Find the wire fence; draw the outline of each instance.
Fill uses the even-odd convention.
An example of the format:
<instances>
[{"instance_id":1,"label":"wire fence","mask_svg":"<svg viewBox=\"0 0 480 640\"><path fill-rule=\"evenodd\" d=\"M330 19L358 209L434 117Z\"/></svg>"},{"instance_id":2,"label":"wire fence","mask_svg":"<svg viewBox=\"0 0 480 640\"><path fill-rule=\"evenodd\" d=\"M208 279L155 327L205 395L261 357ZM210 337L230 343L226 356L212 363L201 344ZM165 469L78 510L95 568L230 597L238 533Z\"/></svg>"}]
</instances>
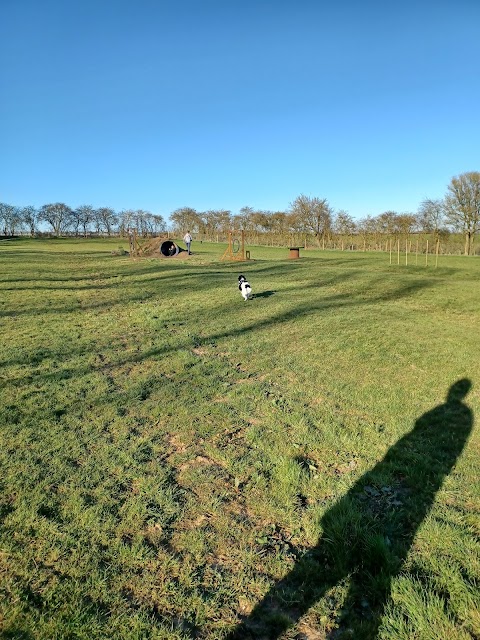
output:
<instances>
[{"instance_id":1,"label":"wire fence","mask_svg":"<svg viewBox=\"0 0 480 640\"><path fill-rule=\"evenodd\" d=\"M434 234L421 233L401 234L374 234L370 235L352 234L346 235L330 233L322 236L297 232L291 233L282 233L255 231L246 231L246 241L251 245L278 247L299 247L307 249L366 252L390 252L393 247L399 247L402 253L421 255L429 254L450 255L465 255L465 237L461 234L450 234L446 237L441 237ZM115 230L110 233L89 231L85 234L70 232L62 233L61 237L70 238L85 238L89 239L100 238L117 238L128 239L128 234L124 231ZM228 231L213 231L193 234L194 241L221 243L228 242ZM184 231L174 229L160 234L169 237L183 238ZM5 239L19 237L32 237L28 232L22 232L14 236L0 235L0 239ZM480 244L470 247L470 255L480 256ZM55 237L51 232L42 231L35 234L35 237ZM142 238L151 238L160 235L152 232L145 232L138 235ZM233 231L233 235L240 235L241 231Z\"/></svg>"}]
</instances>

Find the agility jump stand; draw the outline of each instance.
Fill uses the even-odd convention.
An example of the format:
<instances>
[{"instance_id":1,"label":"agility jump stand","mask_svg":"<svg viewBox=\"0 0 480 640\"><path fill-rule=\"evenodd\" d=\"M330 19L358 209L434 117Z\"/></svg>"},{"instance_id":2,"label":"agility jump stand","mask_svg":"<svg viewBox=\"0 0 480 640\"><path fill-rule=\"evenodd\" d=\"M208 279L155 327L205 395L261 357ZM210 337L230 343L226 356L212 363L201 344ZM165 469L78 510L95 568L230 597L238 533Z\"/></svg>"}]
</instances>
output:
<instances>
[{"instance_id":1,"label":"agility jump stand","mask_svg":"<svg viewBox=\"0 0 480 640\"><path fill-rule=\"evenodd\" d=\"M137 234L135 229L129 229L128 231L130 251L130 257L138 257L142 253L142 249L139 243L137 238Z\"/></svg>"},{"instance_id":2,"label":"agility jump stand","mask_svg":"<svg viewBox=\"0 0 480 640\"><path fill-rule=\"evenodd\" d=\"M241 239L234 238L231 231L228 232L228 245L226 249L221 258L221 260L241 261L250 260L250 252L245 250L245 233L243 229L241 232Z\"/></svg>"}]
</instances>

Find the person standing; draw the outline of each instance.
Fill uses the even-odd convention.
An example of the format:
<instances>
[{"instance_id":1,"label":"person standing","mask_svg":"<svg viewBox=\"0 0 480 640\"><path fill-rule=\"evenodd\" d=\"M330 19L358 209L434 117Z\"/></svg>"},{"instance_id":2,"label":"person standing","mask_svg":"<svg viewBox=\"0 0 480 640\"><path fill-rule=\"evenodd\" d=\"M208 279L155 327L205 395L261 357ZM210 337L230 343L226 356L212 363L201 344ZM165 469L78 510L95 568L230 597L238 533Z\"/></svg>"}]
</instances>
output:
<instances>
[{"instance_id":1,"label":"person standing","mask_svg":"<svg viewBox=\"0 0 480 640\"><path fill-rule=\"evenodd\" d=\"M188 230L183 239L186 244L188 255L191 255L190 246L191 246L192 238L190 231L189 232Z\"/></svg>"}]
</instances>

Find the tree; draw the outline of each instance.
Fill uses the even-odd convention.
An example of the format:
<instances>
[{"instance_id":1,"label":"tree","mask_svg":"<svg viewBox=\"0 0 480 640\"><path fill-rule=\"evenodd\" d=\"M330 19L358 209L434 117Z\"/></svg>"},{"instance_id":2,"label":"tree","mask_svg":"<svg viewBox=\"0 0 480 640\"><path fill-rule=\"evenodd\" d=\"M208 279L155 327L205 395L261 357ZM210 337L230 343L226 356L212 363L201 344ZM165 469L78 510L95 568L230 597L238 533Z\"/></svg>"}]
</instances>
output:
<instances>
[{"instance_id":1,"label":"tree","mask_svg":"<svg viewBox=\"0 0 480 640\"><path fill-rule=\"evenodd\" d=\"M300 215L298 212L294 212L290 211L286 216L286 220L287 230L290 233L294 233L298 232L305 231L305 228Z\"/></svg>"},{"instance_id":2,"label":"tree","mask_svg":"<svg viewBox=\"0 0 480 640\"><path fill-rule=\"evenodd\" d=\"M445 204L443 200L439 199L430 199L428 198L423 200L419 207L417 215L417 222L421 230L426 233L433 233L435 238L437 238L439 231L442 227L445 215Z\"/></svg>"},{"instance_id":3,"label":"tree","mask_svg":"<svg viewBox=\"0 0 480 640\"><path fill-rule=\"evenodd\" d=\"M112 208L106 207L102 207L95 210L94 213L97 229L98 233L102 228L106 231L108 236L110 236L113 228L118 222L118 218L115 212Z\"/></svg>"},{"instance_id":4,"label":"tree","mask_svg":"<svg viewBox=\"0 0 480 640\"><path fill-rule=\"evenodd\" d=\"M137 230L143 237L147 237L149 235L153 235L153 214L147 211L143 210L138 210L135 217Z\"/></svg>"},{"instance_id":5,"label":"tree","mask_svg":"<svg viewBox=\"0 0 480 640\"><path fill-rule=\"evenodd\" d=\"M237 215L232 215L232 229L236 230L245 229L244 222L244 218L239 214L235 214Z\"/></svg>"},{"instance_id":6,"label":"tree","mask_svg":"<svg viewBox=\"0 0 480 640\"><path fill-rule=\"evenodd\" d=\"M231 229L231 212L227 210L208 210L201 215L207 234L213 235L218 232L225 232Z\"/></svg>"},{"instance_id":7,"label":"tree","mask_svg":"<svg viewBox=\"0 0 480 640\"><path fill-rule=\"evenodd\" d=\"M355 221L351 215L347 211L341 210L337 212L334 222L334 228L337 233L347 235L354 234L356 231L356 225Z\"/></svg>"},{"instance_id":8,"label":"tree","mask_svg":"<svg viewBox=\"0 0 480 640\"><path fill-rule=\"evenodd\" d=\"M78 235L78 230L80 226L83 231L83 236L86 237L89 224L93 221L95 216L93 207L90 205L82 205L73 211L73 215L76 235Z\"/></svg>"},{"instance_id":9,"label":"tree","mask_svg":"<svg viewBox=\"0 0 480 640\"><path fill-rule=\"evenodd\" d=\"M450 224L457 230L465 234L465 243L464 252L466 256L472 253L475 234L480 229L480 172L466 172L451 179L445 199L446 220Z\"/></svg>"},{"instance_id":10,"label":"tree","mask_svg":"<svg viewBox=\"0 0 480 640\"><path fill-rule=\"evenodd\" d=\"M399 233L407 237L416 229L418 223L417 218L414 214L406 213L396 215L396 226Z\"/></svg>"},{"instance_id":11,"label":"tree","mask_svg":"<svg viewBox=\"0 0 480 640\"><path fill-rule=\"evenodd\" d=\"M16 231L21 225L22 221L21 214L21 210L17 207L4 203L0 203L0 224L2 228L3 235L15 235Z\"/></svg>"},{"instance_id":12,"label":"tree","mask_svg":"<svg viewBox=\"0 0 480 640\"><path fill-rule=\"evenodd\" d=\"M166 231L166 224L164 219L162 215L156 214L152 214L153 222L153 232L159 234L157 233L162 233Z\"/></svg>"},{"instance_id":13,"label":"tree","mask_svg":"<svg viewBox=\"0 0 480 640\"><path fill-rule=\"evenodd\" d=\"M302 194L293 201L290 206L290 211L297 223L300 231L312 232L318 238L327 234L330 230L332 222L332 210L326 199L321 199L317 197L310 197Z\"/></svg>"},{"instance_id":14,"label":"tree","mask_svg":"<svg viewBox=\"0 0 480 640\"><path fill-rule=\"evenodd\" d=\"M397 223L398 214L393 211L387 211L377 216L377 218L379 231L384 234L390 235L399 233L399 227Z\"/></svg>"},{"instance_id":15,"label":"tree","mask_svg":"<svg viewBox=\"0 0 480 640\"><path fill-rule=\"evenodd\" d=\"M372 216L368 216L358 221L357 226L358 231L363 239L364 248L366 248L368 242L372 239L374 243L375 249L378 247L380 232L379 228L378 219Z\"/></svg>"},{"instance_id":16,"label":"tree","mask_svg":"<svg viewBox=\"0 0 480 640\"><path fill-rule=\"evenodd\" d=\"M130 209L121 211L118 217L119 221L119 231L122 236L128 234L129 230L134 227L134 223L135 211Z\"/></svg>"},{"instance_id":17,"label":"tree","mask_svg":"<svg viewBox=\"0 0 480 640\"><path fill-rule=\"evenodd\" d=\"M352 216L345 211L341 209L336 215L334 222L334 229L337 234L341 236L341 245L342 251L344 248L344 238L355 234L356 230L356 224Z\"/></svg>"},{"instance_id":18,"label":"tree","mask_svg":"<svg viewBox=\"0 0 480 640\"><path fill-rule=\"evenodd\" d=\"M38 219L39 215L39 211L33 206L26 206L21 209L20 213L23 223L28 227L31 236L34 236L36 232Z\"/></svg>"},{"instance_id":19,"label":"tree","mask_svg":"<svg viewBox=\"0 0 480 640\"><path fill-rule=\"evenodd\" d=\"M39 213L39 220L46 222L51 226L53 235L58 236L69 227L72 217L72 209L63 203L55 203L53 204L47 204L42 206Z\"/></svg>"},{"instance_id":20,"label":"tree","mask_svg":"<svg viewBox=\"0 0 480 640\"><path fill-rule=\"evenodd\" d=\"M251 231L255 228L252 219L252 217L255 212L254 207L247 206L243 206L239 211L238 216L234 216L234 220L238 218L239 222L237 226L242 228L247 231Z\"/></svg>"},{"instance_id":21,"label":"tree","mask_svg":"<svg viewBox=\"0 0 480 640\"><path fill-rule=\"evenodd\" d=\"M276 211L271 214L272 222L272 229L275 233L280 234L286 233L288 231L287 214L282 211Z\"/></svg>"},{"instance_id":22,"label":"tree","mask_svg":"<svg viewBox=\"0 0 480 640\"><path fill-rule=\"evenodd\" d=\"M188 207L182 207L173 211L170 217L170 219L174 226L178 231L185 232L189 230L192 232L198 232L203 223L200 215L194 208Z\"/></svg>"},{"instance_id":23,"label":"tree","mask_svg":"<svg viewBox=\"0 0 480 640\"><path fill-rule=\"evenodd\" d=\"M265 211L254 211L251 215L251 223L255 231L266 232L271 231L272 225L271 212Z\"/></svg>"}]
</instances>

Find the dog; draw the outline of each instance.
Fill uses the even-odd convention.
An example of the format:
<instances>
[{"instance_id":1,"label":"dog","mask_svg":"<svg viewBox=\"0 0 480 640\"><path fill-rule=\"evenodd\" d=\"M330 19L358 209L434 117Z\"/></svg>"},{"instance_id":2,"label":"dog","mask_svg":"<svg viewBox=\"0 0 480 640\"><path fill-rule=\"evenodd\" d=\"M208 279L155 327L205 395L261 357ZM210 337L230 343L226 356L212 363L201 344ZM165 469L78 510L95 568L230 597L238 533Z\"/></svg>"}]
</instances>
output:
<instances>
[{"instance_id":1,"label":"dog","mask_svg":"<svg viewBox=\"0 0 480 640\"><path fill-rule=\"evenodd\" d=\"M238 278L238 283L239 281L238 287L245 301L246 301L252 296L252 292L251 287L249 283L246 279L244 275L239 275Z\"/></svg>"}]
</instances>

